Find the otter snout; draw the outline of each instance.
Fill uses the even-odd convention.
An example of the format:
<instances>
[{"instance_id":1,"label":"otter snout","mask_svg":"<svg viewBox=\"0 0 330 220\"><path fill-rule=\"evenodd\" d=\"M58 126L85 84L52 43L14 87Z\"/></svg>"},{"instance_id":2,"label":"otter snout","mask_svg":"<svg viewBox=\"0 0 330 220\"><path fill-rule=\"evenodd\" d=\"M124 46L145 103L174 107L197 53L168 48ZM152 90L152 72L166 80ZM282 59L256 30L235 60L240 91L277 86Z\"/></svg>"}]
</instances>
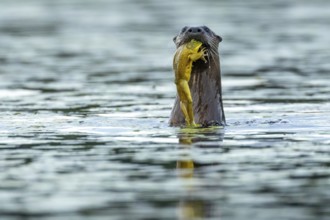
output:
<instances>
[{"instance_id":1,"label":"otter snout","mask_svg":"<svg viewBox=\"0 0 330 220\"><path fill-rule=\"evenodd\" d=\"M200 33L204 30L200 27L191 27L186 31L189 33L195 34L196 33Z\"/></svg>"},{"instance_id":2,"label":"otter snout","mask_svg":"<svg viewBox=\"0 0 330 220\"><path fill-rule=\"evenodd\" d=\"M211 45L208 43L212 42L215 42L215 44L221 43L222 39L221 37L217 35L206 26L199 26L193 27L185 26L177 36L173 39L177 47L188 42L193 39L194 39L201 42L207 46Z\"/></svg>"},{"instance_id":3,"label":"otter snout","mask_svg":"<svg viewBox=\"0 0 330 220\"><path fill-rule=\"evenodd\" d=\"M203 42L201 43L205 43L207 42L207 38L206 34L207 34L203 27L189 27L182 33L183 39L182 39L184 43L188 42L192 39L194 39Z\"/></svg>"}]
</instances>

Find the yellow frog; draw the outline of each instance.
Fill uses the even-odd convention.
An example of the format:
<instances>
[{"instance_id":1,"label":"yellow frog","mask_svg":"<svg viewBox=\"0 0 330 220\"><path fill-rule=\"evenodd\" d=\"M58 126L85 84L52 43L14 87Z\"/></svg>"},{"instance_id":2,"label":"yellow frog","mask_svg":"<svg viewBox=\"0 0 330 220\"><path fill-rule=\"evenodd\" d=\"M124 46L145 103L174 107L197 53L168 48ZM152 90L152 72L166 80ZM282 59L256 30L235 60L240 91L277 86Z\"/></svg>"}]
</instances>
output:
<instances>
[{"instance_id":1,"label":"yellow frog","mask_svg":"<svg viewBox=\"0 0 330 220\"><path fill-rule=\"evenodd\" d=\"M205 47L200 50L202 43L193 39L191 41L177 48L175 55L174 54L173 66L175 74L175 83L177 88L177 92L180 100L180 106L181 110L184 115L187 126L193 127L197 126L194 120L193 106L191 94L190 89L188 83L190 79L193 63L201 58L205 63L207 62L206 57L207 56Z\"/></svg>"}]
</instances>

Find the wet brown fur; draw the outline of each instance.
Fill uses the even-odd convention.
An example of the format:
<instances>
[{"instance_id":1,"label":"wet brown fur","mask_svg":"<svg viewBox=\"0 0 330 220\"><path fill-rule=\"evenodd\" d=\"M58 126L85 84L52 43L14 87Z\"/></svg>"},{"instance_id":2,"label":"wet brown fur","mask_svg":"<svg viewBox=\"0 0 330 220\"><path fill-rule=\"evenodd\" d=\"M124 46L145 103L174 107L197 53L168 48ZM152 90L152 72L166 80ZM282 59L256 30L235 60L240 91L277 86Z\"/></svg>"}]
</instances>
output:
<instances>
[{"instance_id":1,"label":"wet brown fur","mask_svg":"<svg viewBox=\"0 0 330 220\"><path fill-rule=\"evenodd\" d=\"M224 126L226 124L222 100L222 92L220 68L220 62L219 60L218 45L223 40L206 26L200 26L198 27L184 27L178 35L173 39L177 48L193 39L201 41L207 49L208 53L207 63L201 60L199 60L194 63L189 84L193 101L193 107L195 122L203 126L218 125ZM185 120L180 108L180 101L177 95L172 111L169 122L170 126L178 126L185 125Z\"/></svg>"}]
</instances>

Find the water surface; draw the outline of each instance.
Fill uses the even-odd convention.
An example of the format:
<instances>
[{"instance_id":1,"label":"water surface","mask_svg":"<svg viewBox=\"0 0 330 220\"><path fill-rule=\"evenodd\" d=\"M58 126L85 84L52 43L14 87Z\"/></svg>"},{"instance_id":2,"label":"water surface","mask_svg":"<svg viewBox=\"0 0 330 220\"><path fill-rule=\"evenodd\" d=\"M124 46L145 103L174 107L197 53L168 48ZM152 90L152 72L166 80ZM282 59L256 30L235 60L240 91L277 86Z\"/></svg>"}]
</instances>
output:
<instances>
[{"instance_id":1,"label":"water surface","mask_svg":"<svg viewBox=\"0 0 330 220\"><path fill-rule=\"evenodd\" d=\"M259 1L180 1L174 2L114 0L87 0L53 1L47 0L13 1L5 0L0 3L0 174L0 215L2 219L150 219L295 219L303 220L328 219L330 215L330 148L330 74L330 39L327 32L330 15L329 1ZM176 95L171 64L174 51L173 36L186 24L206 24L224 39L220 46L224 104L228 127L193 130L168 127L167 122Z\"/></svg>"}]
</instances>

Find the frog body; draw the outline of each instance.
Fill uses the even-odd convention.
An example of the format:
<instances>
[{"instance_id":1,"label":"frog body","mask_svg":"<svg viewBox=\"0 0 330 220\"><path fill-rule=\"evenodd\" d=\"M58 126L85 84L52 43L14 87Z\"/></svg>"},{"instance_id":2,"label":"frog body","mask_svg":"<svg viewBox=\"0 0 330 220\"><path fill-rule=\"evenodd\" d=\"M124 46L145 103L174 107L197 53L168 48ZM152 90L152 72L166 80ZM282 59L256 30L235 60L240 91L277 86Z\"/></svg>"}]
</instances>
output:
<instances>
[{"instance_id":1,"label":"frog body","mask_svg":"<svg viewBox=\"0 0 330 220\"><path fill-rule=\"evenodd\" d=\"M175 83L177 88L177 92L180 100L180 107L185 119L187 126L195 127L197 126L194 120L193 106L193 102L189 86L189 82L194 62L200 59L207 63L206 56L206 48L202 48L202 43L193 39L187 43L180 46L176 51L173 62L173 66L175 74Z\"/></svg>"}]
</instances>

